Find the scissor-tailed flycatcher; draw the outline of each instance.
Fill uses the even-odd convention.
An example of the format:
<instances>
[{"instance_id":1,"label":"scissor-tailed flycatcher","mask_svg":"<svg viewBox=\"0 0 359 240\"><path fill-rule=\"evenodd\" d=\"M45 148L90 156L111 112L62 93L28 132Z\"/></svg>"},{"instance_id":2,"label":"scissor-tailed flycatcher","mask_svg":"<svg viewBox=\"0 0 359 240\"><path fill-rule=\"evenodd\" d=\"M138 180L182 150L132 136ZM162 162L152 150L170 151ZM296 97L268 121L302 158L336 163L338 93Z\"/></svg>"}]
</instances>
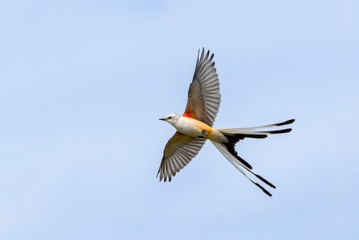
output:
<instances>
[{"instance_id":1,"label":"scissor-tailed flycatcher","mask_svg":"<svg viewBox=\"0 0 359 240\"><path fill-rule=\"evenodd\" d=\"M203 48L201 53L198 54L194 76L189 88L187 105L184 113L182 116L176 113L172 113L160 119L166 121L176 128L177 132L169 140L165 147L163 156L157 176L160 175L160 182L162 179L171 181L171 177L174 176L196 156L208 138L226 158L247 178L269 196L273 196L267 190L258 183L249 178L244 170L247 171L269 186L275 189L275 186L259 175L251 171L252 166L240 157L235 149L235 144L240 140L247 138L266 138L268 134L277 134L291 132L290 128L278 130L264 131L258 130L260 129L281 126L293 123L294 119L279 123L255 127L239 128L217 129L212 127L220 105L221 98L218 77L213 59L214 55L208 51L205 55Z\"/></svg>"}]
</instances>

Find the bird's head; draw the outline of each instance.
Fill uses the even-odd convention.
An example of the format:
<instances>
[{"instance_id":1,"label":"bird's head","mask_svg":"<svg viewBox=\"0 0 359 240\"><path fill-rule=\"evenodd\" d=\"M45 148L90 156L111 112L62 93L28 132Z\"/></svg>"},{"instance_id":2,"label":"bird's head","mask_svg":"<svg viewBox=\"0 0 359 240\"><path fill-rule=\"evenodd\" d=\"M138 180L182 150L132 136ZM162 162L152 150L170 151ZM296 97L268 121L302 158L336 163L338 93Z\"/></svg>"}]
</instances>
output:
<instances>
[{"instance_id":1,"label":"bird's head","mask_svg":"<svg viewBox=\"0 0 359 240\"><path fill-rule=\"evenodd\" d=\"M161 120L162 120L167 122L171 124L172 125L176 123L180 117L180 115L176 113L172 113L168 114L166 117L160 118L158 119Z\"/></svg>"}]
</instances>

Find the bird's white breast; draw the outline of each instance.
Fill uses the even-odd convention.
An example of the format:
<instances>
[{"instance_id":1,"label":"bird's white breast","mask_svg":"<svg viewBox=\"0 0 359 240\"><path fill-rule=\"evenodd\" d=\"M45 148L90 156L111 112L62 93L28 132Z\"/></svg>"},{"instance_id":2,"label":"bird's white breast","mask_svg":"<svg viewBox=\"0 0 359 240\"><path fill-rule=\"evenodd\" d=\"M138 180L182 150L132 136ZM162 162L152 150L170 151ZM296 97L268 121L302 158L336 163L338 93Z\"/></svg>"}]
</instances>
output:
<instances>
[{"instance_id":1,"label":"bird's white breast","mask_svg":"<svg viewBox=\"0 0 359 240\"><path fill-rule=\"evenodd\" d=\"M202 129L199 124L198 122L199 122L198 120L186 117L183 117L181 116L176 123L173 124L173 125L177 130L178 131L184 134L195 137L202 136L203 136Z\"/></svg>"}]
</instances>

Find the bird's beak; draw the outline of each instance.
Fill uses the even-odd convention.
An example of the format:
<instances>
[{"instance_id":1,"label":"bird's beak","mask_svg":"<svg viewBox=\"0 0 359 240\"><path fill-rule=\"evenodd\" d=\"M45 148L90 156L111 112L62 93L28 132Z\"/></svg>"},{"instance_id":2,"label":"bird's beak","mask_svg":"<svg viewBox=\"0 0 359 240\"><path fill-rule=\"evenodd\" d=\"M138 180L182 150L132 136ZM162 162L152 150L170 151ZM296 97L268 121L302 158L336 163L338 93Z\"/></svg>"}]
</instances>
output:
<instances>
[{"instance_id":1,"label":"bird's beak","mask_svg":"<svg viewBox=\"0 0 359 240\"><path fill-rule=\"evenodd\" d=\"M164 116L163 118L159 118L159 120L167 121L166 120L166 118Z\"/></svg>"}]
</instances>

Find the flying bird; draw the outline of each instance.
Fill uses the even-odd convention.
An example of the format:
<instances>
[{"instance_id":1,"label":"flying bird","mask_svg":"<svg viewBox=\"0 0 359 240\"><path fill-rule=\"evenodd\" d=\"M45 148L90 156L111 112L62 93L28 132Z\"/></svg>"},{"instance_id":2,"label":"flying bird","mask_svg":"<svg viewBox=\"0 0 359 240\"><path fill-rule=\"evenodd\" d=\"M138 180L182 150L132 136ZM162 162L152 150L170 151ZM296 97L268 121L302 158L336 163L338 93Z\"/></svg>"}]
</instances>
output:
<instances>
[{"instance_id":1,"label":"flying bird","mask_svg":"<svg viewBox=\"0 0 359 240\"><path fill-rule=\"evenodd\" d=\"M160 119L169 123L178 131L170 138L165 147L162 160L157 175L160 175L160 182L163 178L165 183L168 178L169 181L197 155L207 139L211 141L214 145L225 157L231 163L248 179L265 193L269 196L273 195L260 184L251 178L254 177L272 188L276 188L274 185L259 175L253 172L250 164L239 156L235 148L237 142L246 138L265 138L270 134L288 133L293 129L289 128L276 130L262 130L267 128L278 127L293 123L296 120L292 119L283 122L261 126L242 128L227 128L221 129L212 127L220 105L221 98L218 74L216 72L215 63L213 60L214 54L209 51L205 54L205 51L203 47L201 54L199 50L193 79L189 88L187 105L185 111L182 115L175 113L171 113Z\"/></svg>"}]
</instances>

